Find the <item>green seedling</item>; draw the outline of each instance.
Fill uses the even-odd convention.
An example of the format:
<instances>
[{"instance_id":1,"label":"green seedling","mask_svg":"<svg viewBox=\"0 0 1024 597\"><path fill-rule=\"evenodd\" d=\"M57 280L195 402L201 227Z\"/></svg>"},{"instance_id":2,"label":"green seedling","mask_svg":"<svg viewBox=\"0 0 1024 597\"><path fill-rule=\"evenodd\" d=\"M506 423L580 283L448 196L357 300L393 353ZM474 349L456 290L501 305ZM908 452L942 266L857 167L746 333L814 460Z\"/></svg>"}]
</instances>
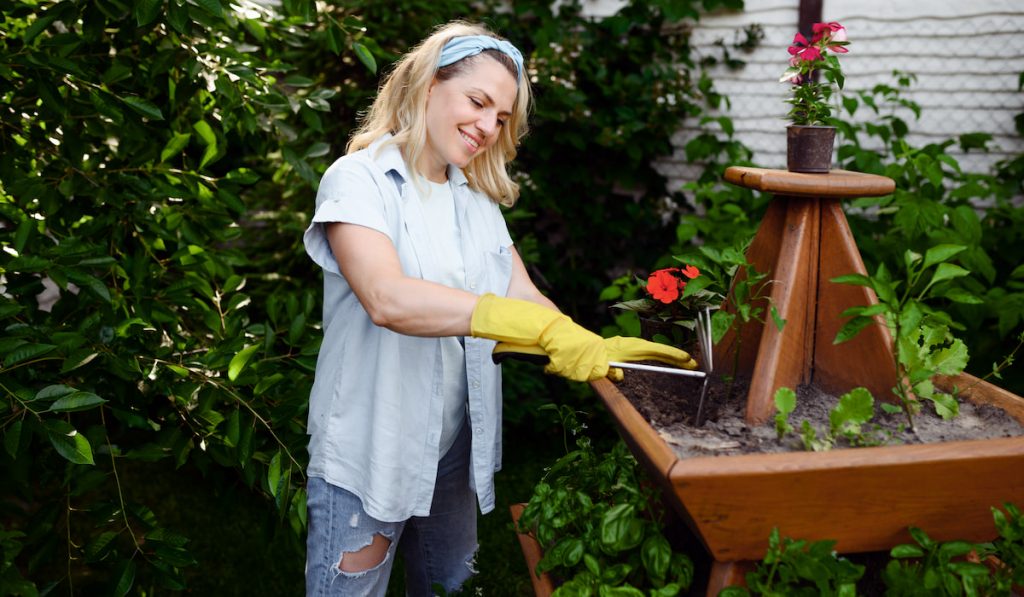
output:
<instances>
[{"instance_id":1,"label":"green seedling","mask_svg":"<svg viewBox=\"0 0 1024 597\"><path fill-rule=\"evenodd\" d=\"M968 356L966 345L952 335L951 330L955 325L949 314L928 305L938 299L970 304L977 303L981 300L960 286L951 285L953 280L968 276L971 272L949 261L968 248L961 245L943 244L929 248L924 255L908 250L904 254L905 279L895 280L884 263L880 265L873 276L853 274L833 278L832 282L870 287L880 301L876 305L852 307L841 314L851 318L837 334L834 344L851 340L864 328L874 323L876 315L883 317L894 341L894 359L899 381L894 390L912 428L914 416L920 411L922 400L930 400L939 416L948 419L958 415L958 404L954 397L936 390L931 379L936 375L957 375L966 367Z\"/></svg>"}]
</instances>

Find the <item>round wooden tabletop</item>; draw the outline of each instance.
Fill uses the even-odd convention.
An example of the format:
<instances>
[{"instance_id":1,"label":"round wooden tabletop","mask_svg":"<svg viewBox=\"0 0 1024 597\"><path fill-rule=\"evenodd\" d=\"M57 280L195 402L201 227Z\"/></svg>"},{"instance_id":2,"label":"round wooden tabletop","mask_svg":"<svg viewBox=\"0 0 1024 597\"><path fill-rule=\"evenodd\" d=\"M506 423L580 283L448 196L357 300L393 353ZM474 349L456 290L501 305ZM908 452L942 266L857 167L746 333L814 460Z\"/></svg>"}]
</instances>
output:
<instances>
[{"instance_id":1,"label":"round wooden tabletop","mask_svg":"<svg viewBox=\"0 0 1024 597\"><path fill-rule=\"evenodd\" d=\"M735 185L780 195L825 197L832 198L855 198L887 195L895 190L895 182L887 177L842 170L835 170L822 174L812 174L791 172L784 170L734 166L726 169L725 180Z\"/></svg>"}]
</instances>

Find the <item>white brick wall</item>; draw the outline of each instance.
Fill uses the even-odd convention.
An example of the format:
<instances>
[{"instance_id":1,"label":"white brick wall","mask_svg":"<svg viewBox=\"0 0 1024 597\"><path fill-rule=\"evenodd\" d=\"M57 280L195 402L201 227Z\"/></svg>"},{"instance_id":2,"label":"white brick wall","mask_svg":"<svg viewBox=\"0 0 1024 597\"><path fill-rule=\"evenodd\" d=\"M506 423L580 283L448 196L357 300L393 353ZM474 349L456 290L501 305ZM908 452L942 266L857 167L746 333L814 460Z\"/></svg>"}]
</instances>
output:
<instances>
[{"instance_id":1,"label":"white brick wall","mask_svg":"<svg viewBox=\"0 0 1024 597\"><path fill-rule=\"evenodd\" d=\"M1018 76L1024 69L1024 3L1020 0L823 0L823 19L846 25L851 42L850 53L841 58L848 91L867 89L878 83L894 83L891 73L896 69L915 74L919 79L905 96L921 105L922 118L915 122L909 112L905 115L914 145L938 141L969 132L992 133L996 150L986 156L973 152L964 156L956 146L948 149L966 170L984 172L997 160L1023 152L1024 145L1014 132L1013 116L1024 111L1024 94L1017 91ZM764 167L784 167L787 85L777 82L789 58L786 50L797 28L798 0L747 0L743 13L722 13L703 17L693 32L694 46L701 52L714 53L715 39L733 40L735 31L752 22L764 26L765 40L752 54L740 56L748 65L734 72L720 66L712 74L718 90L731 99L729 114L734 121L738 138L755 151L755 162ZM659 169L672 178L675 189L701 169L687 163L681 148L694 135L693 122L675 136L677 152L659 163ZM621 3L617 0L584 0L584 6L596 16L614 13ZM870 117L869 111L858 112L857 117Z\"/></svg>"}]
</instances>

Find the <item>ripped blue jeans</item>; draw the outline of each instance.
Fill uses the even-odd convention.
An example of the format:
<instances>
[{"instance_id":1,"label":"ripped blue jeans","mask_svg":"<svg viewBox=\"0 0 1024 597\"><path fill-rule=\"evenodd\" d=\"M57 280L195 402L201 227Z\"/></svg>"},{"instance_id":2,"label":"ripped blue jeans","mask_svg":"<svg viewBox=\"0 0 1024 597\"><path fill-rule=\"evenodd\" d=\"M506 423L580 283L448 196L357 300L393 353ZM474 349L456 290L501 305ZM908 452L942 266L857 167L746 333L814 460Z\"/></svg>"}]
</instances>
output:
<instances>
[{"instance_id":1,"label":"ripped blue jeans","mask_svg":"<svg viewBox=\"0 0 1024 597\"><path fill-rule=\"evenodd\" d=\"M375 597L385 595L397 547L401 549L405 565L406 595L416 597L433 595L431 588L436 582L449 593L456 592L474 572L473 561L477 548L476 519L476 497L469 484L470 425L464 424L454 444L440 461L430 515L392 523L378 521L366 514L358 497L319 478L309 478L307 488L308 529L306 571L306 597L318 596ZM383 561L364 570L346 572L341 568L345 555L369 546L378 534L390 543Z\"/></svg>"}]
</instances>

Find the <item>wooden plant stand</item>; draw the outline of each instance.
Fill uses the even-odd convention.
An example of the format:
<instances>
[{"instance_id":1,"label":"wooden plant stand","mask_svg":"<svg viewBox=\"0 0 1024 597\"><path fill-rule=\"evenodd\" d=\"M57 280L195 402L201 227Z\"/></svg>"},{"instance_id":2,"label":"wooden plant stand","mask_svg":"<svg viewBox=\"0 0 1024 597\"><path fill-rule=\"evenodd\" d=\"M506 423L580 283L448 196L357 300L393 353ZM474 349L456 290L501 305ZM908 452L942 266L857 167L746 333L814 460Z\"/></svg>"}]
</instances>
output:
<instances>
[{"instance_id":1,"label":"wooden plant stand","mask_svg":"<svg viewBox=\"0 0 1024 597\"><path fill-rule=\"evenodd\" d=\"M850 273L867 274L840 203L844 199L892 194L895 181L885 177L837 170L826 174L801 174L778 170L734 167L726 169L727 182L775 195L748 250L747 258L756 271L769 274L767 290L785 325L781 331L767 314L767 301L761 301L767 323L751 322L734 334L730 333L715 347L715 362L724 366L740 344L739 373L751 376L746 415L747 423L761 425L774 415L774 392L780 387L794 388L803 383L813 383L825 391L839 394L860 385L868 388L874 396L889 400L896 382L896 369L890 333L882 321L861 331L854 339L838 345L832 343L843 322L839 316L846 308L878 303L874 293L869 288L832 283L829 279Z\"/></svg>"},{"instance_id":2,"label":"wooden plant stand","mask_svg":"<svg viewBox=\"0 0 1024 597\"><path fill-rule=\"evenodd\" d=\"M661 485L668 500L705 545L714 560L707 595L716 595L722 587L742 582L743 573L764 556L770 531L776 526L783 536L810 540L834 539L841 553L880 551L911 540L906 527L919 526L937 540L989 541L996 536L990 508L1008 502L1024 504L1024 437L806 452L680 458L612 382L605 379L591 383L609 409L631 451ZM834 276L866 272L839 203L842 199L889 194L895 189L892 179L843 171L814 174L736 167L726 170L727 182L776 194L746 255L757 271L769 274L771 300L787 323L780 332L769 316L766 324L754 323L725 338L716 348L715 361L720 368L731 362L731 350L740 345L739 368L752 376L745 419L755 425L774 415L774 390L809 382L836 395L864 385L877 397L888 398L897 379L889 332L881 323L864 329L854 340L838 345L831 344L843 321L839 314L848 307L873 304L877 299L868 288L830 283ZM938 389L958 388L961 396L974 402L996 405L1024 424L1024 399L969 375L934 379Z\"/></svg>"}]
</instances>

